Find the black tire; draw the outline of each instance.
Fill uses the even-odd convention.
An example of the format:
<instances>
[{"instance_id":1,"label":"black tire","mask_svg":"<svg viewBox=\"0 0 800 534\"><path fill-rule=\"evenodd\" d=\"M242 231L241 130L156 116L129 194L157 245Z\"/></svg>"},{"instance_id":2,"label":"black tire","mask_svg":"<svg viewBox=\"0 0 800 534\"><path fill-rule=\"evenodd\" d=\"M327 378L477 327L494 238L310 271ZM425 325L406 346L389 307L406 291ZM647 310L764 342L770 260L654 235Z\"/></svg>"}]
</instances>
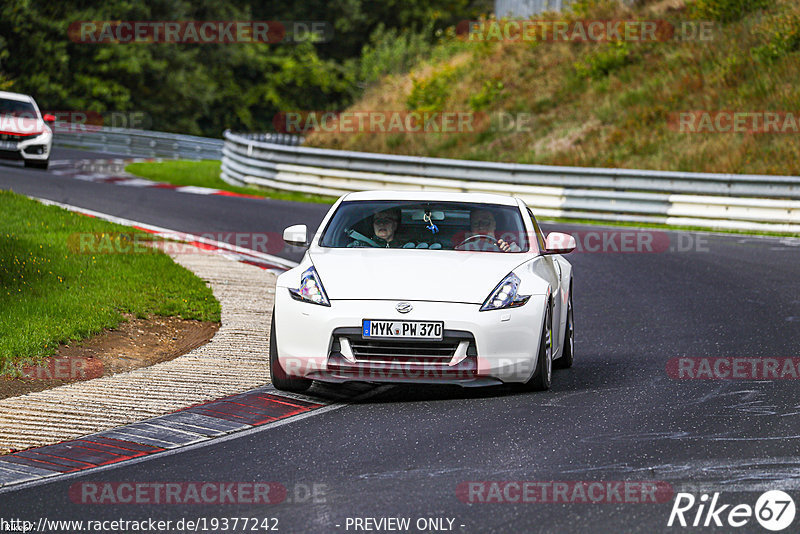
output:
<instances>
[{"instance_id":1,"label":"black tire","mask_svg":"<svg viewBox=\"0 0 800 534\"><path fill-rule=\"evenodd\" d=\"M562 352L562 356L554 361L554 367L558 369L563 369L572 367L574 360L574 328L573 315L572 290L570 286L570 293L568 303L567 318L564 336L564 343Z\"/></svg>"},{"instance_id":2,"label":"black tire","mask_svg":"<svg viewBox=\"0 0 800 534\"><path fill-rule=\"evenodd\" d=\"M548 303L539 346L539 352L537 360L537 369L533 376L524 385L524 390L535 391L544 391L550 388L552 377L552 313L550 304Z\"/></svg>"},{"instance_id":3,"label":"black tire","mask_svg":"<svg viewBox=\"0 0 800 534\"><path fill-rule=\"evenodd\" d=\"M274 308L273 311L270 334L269 352L270 362L270 378L273 385L276 389L289 392L301 393L309 389L313 381L309 379L289 377L279 363L275 330Z\"/></svg>"},{"instance_id":4,"label":"black tire","mask_svg":"<svg viewBox=\"0 0 800 534\"><path fill-rule=\"evenodd\" d=\"M49 166L49 159L41 161L39 160L24 160L24 166L27 168L33 168L46 170Z\"/></svg>"}]
</instances>

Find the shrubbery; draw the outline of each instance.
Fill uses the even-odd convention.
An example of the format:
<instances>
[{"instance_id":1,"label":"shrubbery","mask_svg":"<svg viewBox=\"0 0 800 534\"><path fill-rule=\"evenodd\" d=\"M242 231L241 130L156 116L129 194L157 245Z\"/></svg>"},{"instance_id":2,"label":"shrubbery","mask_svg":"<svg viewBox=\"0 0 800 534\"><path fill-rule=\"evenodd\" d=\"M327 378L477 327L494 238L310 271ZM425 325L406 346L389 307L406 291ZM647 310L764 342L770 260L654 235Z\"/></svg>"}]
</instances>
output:
<instances>
[{"instance_id":1,"label":"shrubbery","mask_svg":"<svg viewBox=\"0 0 800 534\"><path fill-rule=\"evenodd\" d=\"M730 22L739 20L749 13L756 10L766 8L771 4L768 0L697 0L693 7L695 18L705 20L712 20L720 22Z\"/></svg>"},{"instance_id":2,"label":"shrubbery","mask_svg":"<svg viewBox=\"0 0 800 534\"><path fill-rule=\"evenodd\" d=\"M406 100L406 104L409 110L426 111L442 111L445 103L451 92L453 86L452 82L457 76L458 70L452 67L445 66L427 78L412 78L412 88Z\"/></svg>"},{"instance_id":3,"label":"shrubbery","mask_svg":"<svg viewBox=\"0 0 800 534\"><path fill-rule=\"evenodd\" d=\"M632 53L628 43L621 41L613 41L601 47L597 51L590 54L584 59L575 63L575 70L578 76L598 79L606 76L611 72L631 62L632 60Z\"/></svg>"}]
</instances>

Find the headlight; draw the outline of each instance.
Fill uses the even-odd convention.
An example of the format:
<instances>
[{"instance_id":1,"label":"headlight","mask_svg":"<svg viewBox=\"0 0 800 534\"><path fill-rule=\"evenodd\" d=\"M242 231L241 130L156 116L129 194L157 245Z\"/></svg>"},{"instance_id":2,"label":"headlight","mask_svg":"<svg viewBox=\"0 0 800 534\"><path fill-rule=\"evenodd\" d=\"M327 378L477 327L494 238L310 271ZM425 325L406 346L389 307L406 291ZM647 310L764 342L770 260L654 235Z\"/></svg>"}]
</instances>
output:
<instances>
[{"instance_id":1,"label":"headlight","mask_svg":"<svg viewBox=\"0 0 800 534\"><path fill-rule=\"evenodd\" d=\"M529 299L531 295L523 296L518 294L518 290L521 280L515 274L511 273L500 282L485 301L479 311L485 311L523 306Z\"/></svg>"},{"instance_id":2,"label":"headlight","mask_svg":"<svg viewBox=\"0 0 800 534\"><path fill-rule=\"evenodd\" d=\"M296 300L307 302L324 306L331 306L315 268L312 266L303 273L301 277L301 283L298 289L289 289L291 296Z\"/></svg>"}]
</instances>

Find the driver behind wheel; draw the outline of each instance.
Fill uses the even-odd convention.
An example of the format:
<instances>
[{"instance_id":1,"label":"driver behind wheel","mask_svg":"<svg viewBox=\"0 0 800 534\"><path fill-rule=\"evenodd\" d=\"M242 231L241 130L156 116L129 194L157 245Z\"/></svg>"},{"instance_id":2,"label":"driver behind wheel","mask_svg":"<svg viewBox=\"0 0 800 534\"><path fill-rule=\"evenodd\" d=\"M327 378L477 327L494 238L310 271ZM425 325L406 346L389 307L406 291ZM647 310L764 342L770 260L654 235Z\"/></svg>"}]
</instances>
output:
<instances>
[{"instance_id":1,"label":"driver behind wheel","mask_svg":"<svg viewBox=\"0 0 800 534\"><path fill-rule=\"evenodd\" d=\"M502 239L497 238L495 234L496 228L496 220L494 215L490 210L480 209L475 209L470 212L470 231L466 233L465 240L470 240L464 247L468 249L479 250L491 250L498 249L503 252L518 252L522 249L514 242L507 242ZM488 236L483 238L478 236Z\"/></svg>"},{"instance_id":2,"label":"driver behind wheel","mask_svg":"<svg viewBox=\"0 0 800 534\"><path fill-rule=\"evenodd\" d=\"M354 239L347 247L364 247L375 246L384 248L399 248L403 245L396 235L399 224L400 212L398 208L391 208L375 213L372 217L372 235L368 238L375 245L356 239Z\"/></svg>"}]
</instances>

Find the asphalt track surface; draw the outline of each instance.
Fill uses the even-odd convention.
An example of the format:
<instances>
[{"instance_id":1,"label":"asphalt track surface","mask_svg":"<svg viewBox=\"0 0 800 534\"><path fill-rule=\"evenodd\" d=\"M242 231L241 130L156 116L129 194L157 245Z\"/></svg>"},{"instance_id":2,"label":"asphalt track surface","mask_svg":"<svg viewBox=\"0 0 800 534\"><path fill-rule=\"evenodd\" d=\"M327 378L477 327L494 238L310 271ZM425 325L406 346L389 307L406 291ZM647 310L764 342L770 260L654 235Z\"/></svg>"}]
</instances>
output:
<instances>
[{"instance_id":1,"label":"asphalt track surface","mask_svg":"<svg viewBox=\"0 0 800 534\"><path fill-rule=\"evenodd\" d=\"M126 519L277 518L280 532L390 532L355 528L354 518L410 518L412 532L419 518L450 518L453 532L766 532L753 517L742 529L667 526L675 495L661 503L465 503L456 491L468 481L658 481L694 495L720 493L719 503L753 505L764 490L784 490L800 505L800 398L796 380L676 380L667 375L667 361L680 357L797 357L800 344L800 249L795 241L776 238L668 233L672 249L656 253L572 253L577 357L573 369L555 371L551 391L526 394L510 388L461 389L457 387L397 386L380 388L371 397L280 425L170 453L0 493L0 518L102 520ZM278 231L291 223L306 223L315 228L328 206L194 195L83 182L0 162L0 188L183 231ZM288 498L279 504L169 504L86 505L71 501L67 490L77 482L187 482L191 481L276 482L288 488ZM546 230L601 231L598 227L546 225ZM54 158L86 157L87 153L60 150ZM306 498L316 483L317 499ZM691 523L698 506L685 515ZM799 517L786 532L796 531Z\"/></svg>"}]
</instances>

